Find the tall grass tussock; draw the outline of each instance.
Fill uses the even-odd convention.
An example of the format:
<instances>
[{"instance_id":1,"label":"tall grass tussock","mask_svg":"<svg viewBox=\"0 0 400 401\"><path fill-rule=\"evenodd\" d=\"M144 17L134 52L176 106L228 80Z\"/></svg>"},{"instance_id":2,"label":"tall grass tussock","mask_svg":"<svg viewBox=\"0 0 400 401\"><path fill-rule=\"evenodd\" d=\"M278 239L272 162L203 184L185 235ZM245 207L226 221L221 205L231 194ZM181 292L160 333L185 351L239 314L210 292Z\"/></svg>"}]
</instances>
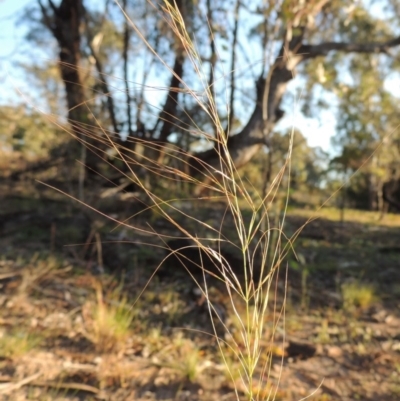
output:
<instances>
[{"instance_id":1,"label":"tall grass tussock","mask_svg":"<svg viewBox=\"0 0 400 401\"><path fill-rule=\"evenodd\" d=\"M121 144L115 134L108 131L92 116L97 130L80 124L79 129L86 137L75 138L90 152L102 152L105 146L118 162L112 165L118 172L133 184L145 198L145 202L154 215L163 217L181 235L172 239L189 240L188 245L174 250L168 244L169 238L153 229L150 223L148 229L136 226L133 219L120 221L115 216L106 216L120 226L160 238L164 244L164 248L180 259L183 265L188 265L191 261L185 260L184 248L192 248L199 253L198 275L190 268L186 269L196 283L208 308L211 323L214 329L213 335L218 347L228 376L231 380L238 400L243 393L248 401L275 399L280 384L274 385L269 380L272 367L272 356L278 354L283 358L282 344L276 344L275 337L279 326L284 333L285 311L285 285L278 287L278 276L283 258L292 248L292 243L298 232L291 238L286 238L283 231L289 186L292 141L281 170L261 192L254 188L251 194L248 189L249 184L241 178L229 152L228 143L230 129L226 130L221 122L216 102L194 42L187 31L184 20L174 2L164 1L160 15L176 38L202 87L201 91L194 89L179 77L180 91L189 94L209 120L214 134L202 131L199 127L193 134L207 141L218 153L218 162L208 165L174 145L165 146L140 138L128 138L125 145ZM99 351L118 351L117 346L129 335L129 326L135 319L125 299L118 299L117 306L109 305L103 300L101 287L96 284L96 301L87 308L85 336L93 342ZM231 319L233 325L229 326L210 296L210 276L222 284L230 301ZM196 216L197 204L212 206L215 202L224 203L226 210L219 223L213 225ZM167 182L180 182L186 196L182 199L165 199L166 190L153 190L148 180L158 178ZM184 351L187 344L182 341L183 352L188 352L181 374L191 379L196 375L197 350ZM170 74L175 73L148 42L139 28L121 8L131 27ZM229 245L239 255L236 259L240 265L231 266L222 249ZM228 235L222 230L228 215L234 223L234 231ZM187 221L200 228L193 231L181 221ZM168 165L162 162L160 157L150 157L161 154L169 161ZM93 206L84 202L83 196L76 200L94 210ZM283 295L283 301L279 304L277 300L278 289ZM286 282L286 270L284 266L280 281ZM173 124L180 125L174 116L168 116ZM192 124L197 127L193 116L187 115ZM108 161L108 154L103 153L104 161ZM287 195L282 203L282 192ZM193 169L193 159L198 167ZM223 335L217 325L223 327Z\"/></svg>"}]
</instances>

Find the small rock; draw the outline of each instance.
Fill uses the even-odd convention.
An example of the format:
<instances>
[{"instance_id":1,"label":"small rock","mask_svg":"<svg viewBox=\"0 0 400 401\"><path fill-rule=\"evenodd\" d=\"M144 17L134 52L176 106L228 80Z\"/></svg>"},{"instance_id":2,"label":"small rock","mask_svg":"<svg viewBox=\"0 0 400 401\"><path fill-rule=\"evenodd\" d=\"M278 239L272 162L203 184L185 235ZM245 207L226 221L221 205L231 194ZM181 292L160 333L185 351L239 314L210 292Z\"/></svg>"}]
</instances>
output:
<instances>
[{"instance_id":1,"label":"small rock","mask_svg":"<svg viewBox=\"0 0 400 401\"><path fill-rule=\"evenodd\" d=\"M328 346L327 349L327 354L328 356L333 358L337 358L343 355L343 352L341 348L337 346Z\"/></svg>"},{"instance_id":2,"label":"small rock","mask_svg":"<svg viewBox=\"0 0 400 401\"><path fill-rule=\"evenodd\" d=\"M386 316L384 320L385 323L390 325L391 324L394 322L395 318L394 316L389 314L389 315Z\"/></svg>"}]
</instances>

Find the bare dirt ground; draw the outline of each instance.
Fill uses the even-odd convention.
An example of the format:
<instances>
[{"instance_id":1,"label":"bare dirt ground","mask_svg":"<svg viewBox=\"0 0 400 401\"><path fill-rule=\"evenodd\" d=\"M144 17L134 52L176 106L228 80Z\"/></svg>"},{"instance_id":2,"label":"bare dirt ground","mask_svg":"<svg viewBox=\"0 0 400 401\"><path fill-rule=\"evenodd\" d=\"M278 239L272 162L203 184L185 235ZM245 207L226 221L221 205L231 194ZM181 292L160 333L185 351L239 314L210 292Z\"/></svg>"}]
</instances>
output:
<instances>
[{"instance_id":1,"label":"bare dirt ground","mask_svg":"<svg viewBox=\"0 0 400 401\"><path fill-rule=\"evenodd\" d=\"M0 400L24 400L227 400L246 399L234 354L225 348L230 375L220 355L215 339L207 333L212 331L208 310L191 280L183 275L168 274L155 277L138 301L134 303L151 274L165 255L162 249L133 245L132 241L152 242L126 230L112 231L106 223L93 221L57 200L19 198L2 198L0 221ZM277 283L276 304L281 305L286 292L286 313L275 332L273 344L270 339L274 308L272 303L266 321L265 354L260 355L260 367L269 362L268 375L260 370L254 373L254 399L299 400L309 396L313 400L365 400L394 401L400 398L400 225L393 220L372 223L351 220L351 214L343 224L325 217L306 226L296 244L297 259L291 253L283 264ZM92 312L104 304L109 308L116 304L132 305L128 332L113 343L113 333L103 332ZM212 283L211 298L240 346L240 339L226 292L220 285ZM287 218L286 231L293 234L307 219L293 212ZM159 220L150 216L152 226L167 230ZM228 341L228 335L217 325L220 336ZM216 210L199 211L209 218ZM78 243L82 246L64 246Z\"/></svg>"}]
</instances>

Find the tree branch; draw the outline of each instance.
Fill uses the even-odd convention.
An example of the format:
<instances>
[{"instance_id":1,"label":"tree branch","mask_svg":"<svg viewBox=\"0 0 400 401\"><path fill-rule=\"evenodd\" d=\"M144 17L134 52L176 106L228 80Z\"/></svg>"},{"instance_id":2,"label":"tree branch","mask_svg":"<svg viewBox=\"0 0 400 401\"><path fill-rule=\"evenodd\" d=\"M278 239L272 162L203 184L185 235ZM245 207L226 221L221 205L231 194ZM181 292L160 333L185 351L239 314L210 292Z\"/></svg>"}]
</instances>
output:
<instances>
[{"instance_id":1,"label":"tree branch","mask_svg":"<svg viewBox=\"0 0 400 401\"><path fill-rule=\"evenodd\" d=\"M235 90L235 84L236 56L237 36L238 32L239 18L240 5L240 0L236 0L234 12L235 19L234 23L233 34L232 48L231 57L231 65L230 72L231 76L230 83L231 90L230 91L229 110L228 131L231 131L235 116L234 108Z\"/></svg>"},{"instance_id":2,"label":"tree branch","mask_svg":"<svg viewBox=\"0 0 400 401\"><path fill-rule=\"evenodd\" d=\"M129 51L130 31L130 27L128 19L124 17L124 23L123 46L123 69L125 85L126 98L127 114L128 132L128 136L132 138L133 134L132 123L131 98L128 75L129 65L129 57L128 53ZM127 0L124 0L122 6L125 13L127 13Z\"/></svg>"},{"instance_id":3,"label":"tree branch","mask_svg":"<svg viewBox=\"0 0 400 401\"><path fill-rule=\"evenodd\" d=\"M58 10L58 9L55 5L52 0L48 0L50 6L54 13L57 14Z\"/></svg>"},{"instance_id":4,"label":"tree branch","mask_svg":"<svg viewBox=\"0 0 400 401\"><path fill-rule=\"evenodd\" d=\"M304 60L321 56L326 56L329 52L334 51L340 51L348 53L387 53L390 48L400 45L400 36L391 40L385 42L361 43L332 42L327 42L316 45L302 45L299 49L298 53L302 55Z\"/></svg>"},{"instance_id":5,"label":"tree branch","mask_svg":"<svg viewBox=\"0 0 400 401\"><path fill-rule=\"evenodd\" d=\"M89 22L89 18L85 8L83 8L83 14L86 27L86 31L88 46L91 54L95 62L95 64L99 77L100 85L107 102L107 107L109 115L114 132L118 134L119 130L115 112L114 99L111 91L110 91L106 75L104 72L102 63L98 54L93 45L94 36L91 30Z\"/></svg>"},{"instance_id":6,"label":"tree branch","mask_svg":"<svg viewBox=\"0 0 400 401\"><path fill-rule=\"evenodd\" d=\"M211 7L211 0L207 0L206 4L207 8L207 18L209 26L210 53L210 68L209 73L208 84L211 96L214 103L215 103L216 94L215 87L215 79L214 72L217 60L217 53L215 41L215 37L213 15L213 11ZM214 131L214 135L217 136L217 127L213 125Z\"/></svg>"},{"instance_id":7,"label":"tree branch","mask_svg":"<svg viewBox=\"0 0 400 401\"><path fill-rule=\"evenodd\" d=\"M52 20L49 15L41 0L38 0L38 3L41 10L43 16L44 22L48 29L54 34L54 29L52 26Z\"/></svg>"},{"instance_id":8,"label":"tree branch","mask_svg":"<svg viewBox=\"0 0 400 401\"><path fill-rule=\"evenodd\" d=\"M248 122L241 132L231 138L228 144L232 159L233 159L237 168L248 162L262 144L266 144L268 134L272 131L275 125L283 117L283 112L280 107L282 99L286 91L287 85L294 77L296 67L302 62L318 56L325 56L331 51L338 51L358 53L385 53L392 47L400 45L400 37L380 43L369 43L363 44L340 42L328 42L317 45L302 45L305 32L304 26L297 35L292 37L289 41L285 40L267 79L261 76L257 84L257 98L254 111ZM211 150L195 155L200 159L208 162L215 157L215 150Z\"/></svg>"}]
</instances>

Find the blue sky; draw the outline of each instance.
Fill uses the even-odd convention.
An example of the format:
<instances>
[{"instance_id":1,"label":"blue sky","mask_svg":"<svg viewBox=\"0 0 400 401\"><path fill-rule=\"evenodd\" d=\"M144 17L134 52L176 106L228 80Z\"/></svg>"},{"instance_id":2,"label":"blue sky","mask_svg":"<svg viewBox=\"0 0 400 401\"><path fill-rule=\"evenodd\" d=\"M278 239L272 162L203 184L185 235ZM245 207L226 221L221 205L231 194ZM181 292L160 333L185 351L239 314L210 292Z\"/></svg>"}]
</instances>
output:
<instances>
[{"instance_id":1,"label":"blue sky","mask_svg":"<svg viewBox=\"0 0 400 401\"><path fill-rule=\"evenodd\" d=\"M0 24L1 28L0 33L0 57L1 63L5 62L13 58L13 57L18 51L18 46L23 40L24 35L26 33L22 26L16 26L16 22L24 9L33 0L2 0L0 3Z\"/></svg>"},{"instance_id":2,"label":"blue sky","mask_svg":"<svg viewBox=\"0 0 400 401\"><path fill-rule=\"evenodd\" d=\"M20 46L23 44L26 31L23 26L17 26L16 22L21 15L23 9L33 0L1 0L0 5L0 84L2 88L2 92L0 96L0 102L4 103L10 100L17 100L18 96L14 87L23 84L23 77L17 74L12 62L21 57Z\"/></svg>"},{"instance_id":3,"label":"blue sky","mask_svg":"<svg viewBox=\"0 0 400 401\"><path fill-rule=\"evenodd\" d=\"M23 50L25 30L23 24L18 26L16 23L20 17L23 9L34 0L0 0L0 21L1 25L0 36L0 82L2 89L0 96L0 103L6 104L11 101L15 102L21 99L21 94L17 92L28 93L29 91L26 80L20 71L16 68L13 62L26 59L26 55ZM319 146L326 150L331 150L330 140L335 132L335 109L321 111L319 118L305 118L299 111L297 105L297 99L289 93L295 93L295 89L301 88L301 83L296 79L289 84L290 89L285 97L286 118L279 124L279 128L286 129L296 126L306 137L311 146Z\"/></svg>"},{"instance_id":4,"label":"blue sky","mask_svg":"<svg viewBox=\"0 0 400 401\"><path fill-rule=\"evenodd\" d=\"M27 5L33 1L31 0L2 0L0 3L0 17L1 31L0 38L1 42L0 51L0 57L10 56L13 51L19 40L23 38L24 32L20 31L22 30L14 25L19 13L23 10L23 8Z\"/></svg>"}]
</instances>

